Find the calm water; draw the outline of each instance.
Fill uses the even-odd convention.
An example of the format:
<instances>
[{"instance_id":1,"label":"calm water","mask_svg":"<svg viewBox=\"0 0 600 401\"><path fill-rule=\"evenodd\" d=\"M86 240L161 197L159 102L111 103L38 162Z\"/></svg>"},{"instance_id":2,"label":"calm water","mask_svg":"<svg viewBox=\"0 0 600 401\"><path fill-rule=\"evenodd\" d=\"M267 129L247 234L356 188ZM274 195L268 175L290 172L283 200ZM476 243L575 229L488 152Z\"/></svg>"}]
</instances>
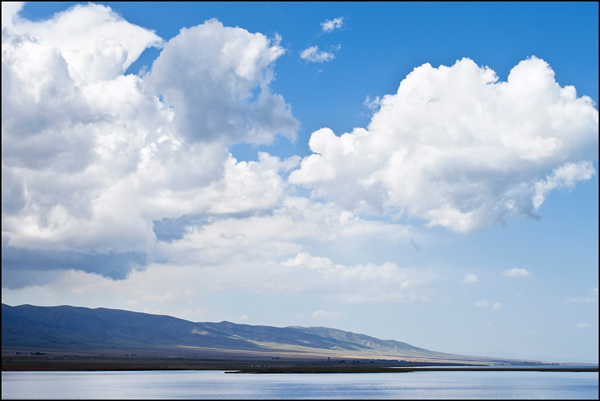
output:
<instances>
[{"instance_id":1,"label":"calm water","mask_svg":"<svg viewBox=\"0 0 600 401\"><path fill-rule=\"evenodd\" d=\"M224 399L303 399L424 399L428 398L475 399L511 398L530 399L598 399L598 373L564 372L423 372L401 373L319 374L226 374L222 371L130 371L126 372L2 372L2 399Z\"/></svg>"}]
</instances>

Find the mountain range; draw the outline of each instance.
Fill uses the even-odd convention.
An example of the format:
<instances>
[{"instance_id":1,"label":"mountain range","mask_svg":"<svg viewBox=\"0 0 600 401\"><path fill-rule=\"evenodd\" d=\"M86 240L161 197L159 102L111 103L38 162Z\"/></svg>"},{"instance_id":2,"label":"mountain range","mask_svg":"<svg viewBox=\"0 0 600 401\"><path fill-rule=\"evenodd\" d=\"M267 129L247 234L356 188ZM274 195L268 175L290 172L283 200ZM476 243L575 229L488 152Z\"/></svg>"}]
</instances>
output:
<instances>
[{"instance_id":1,"label":"mountain range","mask_svg":"<svg viewBox=\"0 0 600 401\"><path fill-rule=\"evenodd\" d=\"M239 354L284 353L288 354L330 356L349 355L360 357L401 358L409 360L435 361L492 361L488 358L459 356L420 348L400 341L378 339L370 336L324 327L278 327L238 324L225 321L217 323L193 322L169 316L102 308L90 308L67 306L42 307L29 305L11 306L2 303L2 352L14 351L89 352L148 352L170 354L198 354L204 352Z\"/></svg>"}]
</instances>

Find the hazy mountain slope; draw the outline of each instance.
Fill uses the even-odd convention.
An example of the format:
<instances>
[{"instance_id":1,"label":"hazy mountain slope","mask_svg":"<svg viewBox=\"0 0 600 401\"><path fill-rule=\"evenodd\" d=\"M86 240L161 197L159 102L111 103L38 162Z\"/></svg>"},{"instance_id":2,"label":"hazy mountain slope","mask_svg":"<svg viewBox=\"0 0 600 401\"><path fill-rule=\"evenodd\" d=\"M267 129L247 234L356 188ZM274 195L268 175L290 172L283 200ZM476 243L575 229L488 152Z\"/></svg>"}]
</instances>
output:
<instances>
[{"instance_id":1,"label":"hazy mountain slope","mask_svg":"<svg viewBox=\"0 0 600 401\"><path fill-rule=\"evenodd\" d=\"M373 337L322 327L286 327L254 326L227 322L213 323L192 322L168 316L101 308L93 309L68 306L44 307L24 305L14 307L2 304L2 348L7 349L22 347L72 350L149 349L163 349L179 346L255 351L300 346L326 350L371 351L420 356L442 354L395 341L378 339Z\"/></svg>"},{"instance_id":2,"label":"hazy mountain slope","mask_svg":"<svg viewBox=\"0 0 600 401\"><path fill-rule=\"evenodd\" d=\"M236 324L229 322L222 322L218 323L197 323L198 325L218 331L226 335L242 337L247 340L264 343L273 343L295 345L317 348L328 349L344 349L349 350L370 349L368 347L339 338L331 338L318 333L313 333L293 327L288 327L282 328L267 326L256 326L241 324Z\"/></svg>"},{"instance_id":3,"label":"hazy mountain slope","mask_svg":"<svg viewBox=\"0 0 600 401\"><path fill-rule=\"evenodd\" d=\"M414 346L406 343L392 340L381 340L370 336L324 327L311 327L305 328L301 327L297 327L298 330L306 333L317 334L324 337L335 339L358 345L368 349L388 351L392 350L400 353L423 354L443 354Z\"/></svg>"},{"instance_id":4,"label":"hazy mountain slope","mask_svg":"<svg viewBox=\"0 0 600 401\"><path fill-rule=\"evenodd\" d=\"M166 346L189 345L193 346L232 349L260 349L255 345L243 340L229 337L217 332L197 329L196 324L188 321L168 316L155 315L102 308L92 309L67 306L47 307L39 307L28 305L13 307L2 304L2 347L15 346L85 349L145 349Z\"/></svg>"}]
</instances>

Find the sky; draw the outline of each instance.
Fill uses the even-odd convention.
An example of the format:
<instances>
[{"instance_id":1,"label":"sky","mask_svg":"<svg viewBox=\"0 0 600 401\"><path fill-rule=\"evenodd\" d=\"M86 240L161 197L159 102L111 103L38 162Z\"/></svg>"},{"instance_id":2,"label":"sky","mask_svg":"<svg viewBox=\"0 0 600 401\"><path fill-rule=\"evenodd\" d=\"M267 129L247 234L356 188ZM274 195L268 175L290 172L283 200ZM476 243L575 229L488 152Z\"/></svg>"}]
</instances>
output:
<instances>
[{"instance_id":1,"label":"sky","mask_svg":"<svg viewBox=\"0 0 600 401\"><path fill-rule=\"evenodd\" d=\"M501 3L222 2L2 3L2 302L11 305L106 307L173 316L196 322L224 322L274 326L324 326L394 340L437 351L473 355L598 363L598 2Z\"/></svg>"}]
</instances>

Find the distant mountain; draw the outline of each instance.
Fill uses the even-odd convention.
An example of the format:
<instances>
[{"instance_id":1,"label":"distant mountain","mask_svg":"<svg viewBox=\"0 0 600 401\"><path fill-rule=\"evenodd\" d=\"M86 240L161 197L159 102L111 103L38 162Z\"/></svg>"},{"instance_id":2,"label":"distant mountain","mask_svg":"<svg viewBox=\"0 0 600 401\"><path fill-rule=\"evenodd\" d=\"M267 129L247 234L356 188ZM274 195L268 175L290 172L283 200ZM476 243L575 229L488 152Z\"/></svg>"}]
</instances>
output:
<instances>
[{"instance_id":1,"label":"distant mountain","mask_svg":"<svg viewBox=\"0 0 600 401\"><path fill-rule=\"evenodd\" d=\"M398 341L382 340L369 336L323 327L285 327L255 326L228 322L212 323L192 322L168 316L101 308L94 309L68 306L42 307L29 305L13 306L2 304L2 350L28 350L79 351L142 350L205 349L227 351L266 352L343 352L355 355L385 355L412 358L454 359L459 356L427 350Z\"/></svg>"}]
</instances>

